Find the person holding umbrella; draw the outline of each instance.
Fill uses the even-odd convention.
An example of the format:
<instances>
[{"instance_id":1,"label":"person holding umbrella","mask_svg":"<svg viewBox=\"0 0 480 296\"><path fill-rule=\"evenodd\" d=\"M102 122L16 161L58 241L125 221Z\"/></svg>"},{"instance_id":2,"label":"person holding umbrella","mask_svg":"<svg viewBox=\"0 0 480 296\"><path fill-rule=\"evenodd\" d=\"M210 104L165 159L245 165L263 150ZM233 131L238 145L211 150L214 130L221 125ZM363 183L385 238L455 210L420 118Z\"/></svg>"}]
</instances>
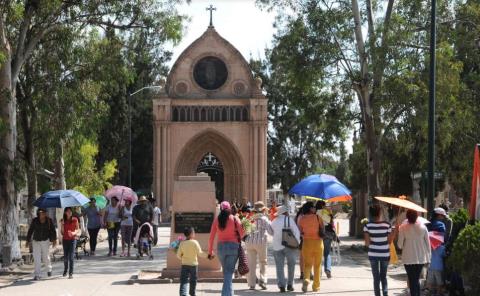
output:
<instances>
[{"instance_id":1,"label":"person holding umbrella","mask_svg":"<svg viewBox=\"0 0 480 296\"><path fill-rule=\"evenodd\" d=\"M49 248L51 243L55 248L57 241L57 237L55 227L52 220L48 217L45 209L39 208L37 211L37 217L32 220L28 230L26 242L26 247L28 248L32 247L35 267L34 280L39 280L41 275L42 260L47 268L47 274L49 278L52 274L52 267L49 255Z\"/></svg>"},{"instance_id":2,"label":"person holding umbrella","mask_svg":"<svg viewBox=\"0 0 480 296\"><path fill-rule=\"evenodd\" d=\"M109 251L108 256L116 256L117 247L118 241L118 235L120 228L120 213L118 205L119 201L118 197L114 196L110 198L110 203L106 209L105 215L105 219L104 226L105 224L107 229L108 235L108 239Z\"/></svg>"},{"instance_id":3,"label":"person holding umbrella","mask_svg":"<svg viewBox=\"0 0 480 296\"><path fill-rule=\"evenodd\" d=\"M73 211L69 206L64 209L63 219L59 222L61 222L61 233L63 237L62 244L63 244L64 260L64 269L63 276L65 277L68 270L69 274L69 279L73 279L74 263L74 257L76 245L76 240L81 233L78 220L77 218L73 217Z\"/></svg>"},{"instance_id":4,"label":"person holding umbrella","mask_svg":"<svg viewBox=\"0 0 480 296\"><path fill-rule=\"evenodd\" d=\"M302 292L307 292L310 281L311 272L313 266L313 283L312 288L314 292L319 291L320 285L320 280L321 266L323 255L323 249L324 249L322 236L324 236L324 226L323 222L316 214L316 209L313 202L307 202L304 207L305 213L298 223L299 229L303 238L302 252L304 263L304 276L302 288Z\"/></svg>"},{"instance_id":5,"label":"person holding umbrella","mask_svg":"<svg viewBox=\"0 0 480 296\"><path fill-rule=\"evenodd\" d=\"M410 296L420 296L420 283L419 281L422 270L425 264L430 263L431 259L431 249L428 231L425 225L417 222L418 212L412 209L408 209L406 215L409 222L401 225L399 229L399 235L397 244L400 249L402 249L402 261L405 267L407 273L410 292Z\"/></svg>"},{"instance_id":6,"label":"person holding umbrella","mask_svg":"<svg viewBox=\"0 0 480 296\"><path fill-rule=\"evenodd\" d=\"M124 256L130 257L130 251L132 239L133 220L132 215L132 203L129 199L125 201L125 205L121 210L121 226L122 248L122 252L121 257L126 257ZM127 247L127 253L125 253L125 247Z\"/></svg>"}]
</instances>

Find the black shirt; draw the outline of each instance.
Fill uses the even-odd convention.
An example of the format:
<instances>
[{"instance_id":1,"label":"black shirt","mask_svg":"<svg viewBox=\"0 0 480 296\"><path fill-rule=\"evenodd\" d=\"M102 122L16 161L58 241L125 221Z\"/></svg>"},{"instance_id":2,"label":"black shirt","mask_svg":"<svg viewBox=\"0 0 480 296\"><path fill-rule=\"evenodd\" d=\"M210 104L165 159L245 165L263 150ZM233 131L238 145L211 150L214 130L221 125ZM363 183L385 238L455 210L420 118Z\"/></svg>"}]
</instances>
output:
<instances>
[{"instance_id":1,"label":"black shirt","mask_svg":"<svg viewBox=\"0 0 480 296\"><path fill-rule=\"evenodd\" d=\"M133 214L134 219L136 219L140 221L140 225L147 222L151 223L153 219L153 208L150 203L146 202L142 202L144 203L137 204L133 209L132 216Z\"/></svg>"},{"instance_id":2,"label":"black shirt","mask_svg":"<svg viewBox=\"0 0 480 296\"><path fill-rule=\"evenodd\" d=\"M39 218L38 217L33 219L28 230L27 237L27 242L31 241L33 234L33 240L38 241L42 241L49 240L53 242L57 239L56 231L53 223L51 219L47 217L45 223L41 223Z\"/></svg>"}]
</instances>

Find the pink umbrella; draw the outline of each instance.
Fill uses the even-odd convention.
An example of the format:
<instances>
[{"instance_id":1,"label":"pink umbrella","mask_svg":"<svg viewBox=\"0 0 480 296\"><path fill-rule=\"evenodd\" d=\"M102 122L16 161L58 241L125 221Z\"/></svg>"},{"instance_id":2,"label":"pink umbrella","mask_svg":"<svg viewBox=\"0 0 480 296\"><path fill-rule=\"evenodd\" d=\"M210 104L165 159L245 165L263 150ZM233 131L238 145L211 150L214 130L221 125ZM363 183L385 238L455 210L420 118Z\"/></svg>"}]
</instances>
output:
<instances>
[{"instance_id":1,"label":"pink umbrella","mask_svg":"<svg viewBox=\"0 0 480 296\"><path fill-rule=\"evenodd\" d=\"M116 185L109 189L105 192L105 197L110 200L110 199L115 196L120 200L118 201L122 204L127 200L131 201L133 205L134 204L138 201L138 197L136 193L130 188L124 186Z\"/></svg>"},{"instance_id":2,"label":"pink umbrella","mask_svg":"<svg viewBox=\"0 0 480 296\"><path fill-rule=\"evenodd\" d=\"M434 231L430 231L429 234L430 243L433 250L435 250L441 245L444 243L444 235L442 232Z\"/></svg>"}]
</instances>

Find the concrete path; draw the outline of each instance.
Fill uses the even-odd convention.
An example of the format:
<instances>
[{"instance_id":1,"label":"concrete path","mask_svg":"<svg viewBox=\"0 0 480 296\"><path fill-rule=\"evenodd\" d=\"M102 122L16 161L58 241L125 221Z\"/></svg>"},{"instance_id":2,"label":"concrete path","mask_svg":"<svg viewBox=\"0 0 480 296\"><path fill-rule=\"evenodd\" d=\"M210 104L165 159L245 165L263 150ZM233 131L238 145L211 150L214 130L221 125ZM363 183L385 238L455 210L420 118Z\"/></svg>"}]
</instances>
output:
<instances>
[{"instance_id":1,"label":"concrete path","mask_svg":"<svg viewBox=\"0 0 480 296\"><path fill-rule=\"evenodd\" d=\"M154 260L141 260L107 257L108 250L107 241L98 245L97 256L84 258L75 261L75 270L73 279L62 278L63 262L54 262L53 277L33 282L31 274L17 277L0 277L0 296L12 295L31 296L59 295L57 296L84 295L178 295L179 284L127 285L128 280L140 270L161 270L166 264L166 254L170 228L159 228L159 247L154 248ZM348 245L359 243L361 241L345 238L342 244L342 262L340 266L334 266L332 280L322 276L320 292L314 293L310 291L309 295L336 295L369 296L373 295L372 284L372 276L365 253L352 251ZM275 281L275 270L274 261L270 250L268 259L269 265L268 270L269 278L267 291L249 291L245 283L234 283L235 295L286 295L278 293ZM404 295L404 289L406 285L406 276L402 266L396 267L391 266L388 275L389 295ZM197 295L220 295L222 283L199 283L197 287ZM301 294L301 281L296 281L295 286L295 292L286 294ZM341 229L347 230L348 225L347 220L341 222ZM24 271L32 271L34 266L25 266ZM9 283L9 279L17 280Z\"/></svg>"}]
</instances>

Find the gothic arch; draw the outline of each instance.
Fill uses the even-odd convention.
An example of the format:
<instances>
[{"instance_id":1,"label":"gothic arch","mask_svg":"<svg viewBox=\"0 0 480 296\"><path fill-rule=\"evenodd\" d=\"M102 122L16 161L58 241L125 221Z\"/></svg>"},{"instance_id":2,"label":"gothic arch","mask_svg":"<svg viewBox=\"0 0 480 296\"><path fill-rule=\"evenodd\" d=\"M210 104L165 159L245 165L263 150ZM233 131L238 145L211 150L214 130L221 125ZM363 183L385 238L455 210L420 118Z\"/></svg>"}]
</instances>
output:
<instances>
[{"instance_id":1,"label":"gothic arch","mask_svg":"<svg viewBox=\"0 0 480 296\"><path fill-rule=\"evenodd\" d=\"M219 132L212 129L208 129L191 138L184 146L176 161L174 173L175 180L180 176L191 176L196 174L198 164L205 154L210 152L217 156L222 162L224 173L224 194L225 200L232 200L237 199L239 200L245 196L244 184L245 174L244 162L236 146L229 139Z\"/></svg>"}]
</instances>

